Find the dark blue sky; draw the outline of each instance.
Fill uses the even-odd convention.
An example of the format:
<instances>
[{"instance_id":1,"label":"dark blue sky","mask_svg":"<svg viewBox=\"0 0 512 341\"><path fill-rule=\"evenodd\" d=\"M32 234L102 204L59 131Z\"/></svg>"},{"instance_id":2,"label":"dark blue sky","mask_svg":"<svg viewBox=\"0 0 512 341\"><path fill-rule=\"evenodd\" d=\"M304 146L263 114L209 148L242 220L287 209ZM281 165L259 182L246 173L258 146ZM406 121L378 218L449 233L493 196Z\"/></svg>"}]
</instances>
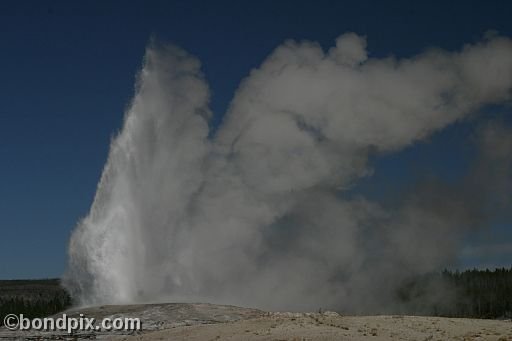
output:
<instances>
[{"instance_id":1,"label":"dark blue sky","mask_svg":"<svg viewBox=\"0 0 512 341\"><path fill-rule=\"evenodd\" d=\"M405 1L368 3L360 1L235 1L85 2L36 1L32 2L6 1L0 3L0 58L1 62L0 107L0 278L58 277L65 268L67 239L78 219L86 214L91 203L107 154L110 140L122 123L123 112L133 93L134 76L140 66L145 46L152 35L181 46L199 58L213 93L212 105L215 115L214 122L219 122L239 82L279 44L288 38L316 40L326 48L332 45L336 37L347 30L366 35L371 56L412 56L430 46L437 46L452 50L479 39L489 28L512 37L512 3L505 1L459 2ZM436 135L430 141L393 156L376 160L376 176L361 185L361 191L377 196L392 188L404 185L404 170L413 164L448 180L463 173L472 156L466 149L466 140L472 129L472 124L466 124ZM497 231L510 241L509 226L501 224ZM512 263L510 259L497 259L498 263ZM469 258L466 264L474 265Z\"/></svg>"}]
</instances>

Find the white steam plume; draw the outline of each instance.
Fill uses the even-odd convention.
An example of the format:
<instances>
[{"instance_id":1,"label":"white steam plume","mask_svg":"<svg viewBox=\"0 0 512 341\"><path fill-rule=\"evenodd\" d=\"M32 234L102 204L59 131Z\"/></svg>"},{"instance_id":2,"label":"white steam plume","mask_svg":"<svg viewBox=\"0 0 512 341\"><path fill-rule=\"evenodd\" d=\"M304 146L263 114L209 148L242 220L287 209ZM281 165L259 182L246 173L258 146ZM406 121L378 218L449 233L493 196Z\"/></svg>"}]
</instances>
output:
<instances>
[{"instance_id":1,"label":"white steam plume","mask_svg":"<svg viewBox=\"0 0 512 341\"><path fill-rule=\"evenodd\" d=\"M342 199L339 192L369 172L367 161L369 151L387 153L404 148L486 105L509 101L512 95L512 40L495 36L454 53L433 49L409 59L372 59L367 56L365 38L351 33L340 36L326 54L317 43L288 41L278 48L242 82L215 137L208 138L209 92L197 60L176 47L149 45L131 108L127 111L122 131L112 142L110 154L89 215L78 224L69 245L69 268L65 276L66 285L81 304L163 301L208 301L276 309L315 309L319 307L362 311L392 304L391 294L405 274L433 270L452 262L462 230L470 225L464 209L439 210L421 206L421 200L410 200L392 213L365 199Z\"/></svg>"}]
</instances>

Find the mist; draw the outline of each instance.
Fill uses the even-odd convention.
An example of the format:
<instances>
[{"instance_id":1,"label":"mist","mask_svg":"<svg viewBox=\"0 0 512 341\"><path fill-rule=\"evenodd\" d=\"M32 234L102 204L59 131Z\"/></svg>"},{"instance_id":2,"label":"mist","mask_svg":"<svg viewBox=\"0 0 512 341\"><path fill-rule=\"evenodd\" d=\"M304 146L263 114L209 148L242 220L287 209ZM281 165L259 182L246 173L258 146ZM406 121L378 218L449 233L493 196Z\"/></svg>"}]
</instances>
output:
<instances>
[{"instance_id":1,"label":"mist","mask_svg":"<svg viewBox=\"0 0 512 341\"><path fill-rule=\"evenodd\" d=\"M146 49L142 68L137 77L134 97L125 115L123 127L111 143L109 155L89 214L77 224L70 240L68 269L63 277L65 285L80 305L174 301L222 303L276 310L315 310L321 308L357 312L381 312L394 305L396 289L410 276L438 270L455 262L464 235L488 221L489 195L505 205L508 195L493 195L497 189L510 188L511 133L496 123L481 128L476 142L482 161L496 166L485 168L477 166L454 188L433 184L417 185L393 209L361 196L349 198L342 194L373 170L368 156L396 153L458 121L477 114L482 107L508 103L512 96L512 40L492 34L455 52L432 48L410 58L370 58L364 37L351 33L341 35L327 51L313 41L285 41L241 82L218 129L210 133L210 92L198 59L177 47L152 41Z\"/></svg>"}]
</instances>

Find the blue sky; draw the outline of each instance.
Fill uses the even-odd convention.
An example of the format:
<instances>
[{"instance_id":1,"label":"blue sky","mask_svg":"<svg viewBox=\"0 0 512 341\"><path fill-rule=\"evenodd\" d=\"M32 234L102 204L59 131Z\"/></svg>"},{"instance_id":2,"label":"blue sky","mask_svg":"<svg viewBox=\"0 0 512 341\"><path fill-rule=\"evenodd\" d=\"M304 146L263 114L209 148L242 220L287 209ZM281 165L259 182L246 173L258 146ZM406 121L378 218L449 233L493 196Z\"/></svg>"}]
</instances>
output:
<instances>
[{"instance_id":1,"label":"blue sky","mask_svg":"<svg viewBox=\"0 0 512 341\"><path fill-rule=\"evenodd\" d=\"M0 88L0 278L31 278L59 276L64 270L66 261L66 244L74 224L88 212L108 152L109 142L122 123L123 112L133 93L134 76L140 66L145 47L151 35L179 45L199 58L212 91L213 126L217 125L240 81L286 38L315 40L327 49L341 33L351 31L367 36L370 56L379 57L392 54L398 57L409 57L433 45L453 51L479 39L490 29L512 37L512 3L504 1L423 2L399 1L388 3L325 1L294 2L290 1L216 2L175 1L149 2L23 2L8 1L0 3L0 33L2 70ZM375 159L375 175L361 182L355 190L373 197L382 197L390 191L398 191L412 181L407 172L408 167L417 167L446 181L452 181L465 172L473 156L467 142L477 122L457 124L434 136L427 141L400 153ZM461 264L468 267L482 263L481 258L476 257L478 241L491 234L512 246L509 223L501 222L484 232L468 238L468 245ZM512 261L497 251L485 264L504 265Z\"/></svg>"}]
</instances>

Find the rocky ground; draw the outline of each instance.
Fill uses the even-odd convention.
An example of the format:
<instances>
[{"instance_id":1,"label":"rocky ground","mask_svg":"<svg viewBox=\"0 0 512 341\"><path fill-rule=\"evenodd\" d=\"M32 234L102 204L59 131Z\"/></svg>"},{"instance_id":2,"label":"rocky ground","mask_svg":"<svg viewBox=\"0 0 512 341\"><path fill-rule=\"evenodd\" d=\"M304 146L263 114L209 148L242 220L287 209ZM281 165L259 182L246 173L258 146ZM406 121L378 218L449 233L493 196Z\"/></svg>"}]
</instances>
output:
<instances>
[{"instance_id":1,"label":"rocky ground","mask_svg":"<svg viewBox=\"0 0 512 341\"><path fill-rule=\"evenodd\" d=\"M106 317L140 317L142 322L142 332L99 332L77 333L71 336L65 333L47 332L10 332L4 328L0 329L0 339L71 339L154 340L423 340L497 340L501 341L512 340L512 320L486 320L407 316L342 316L334 312L316 313L278 313L228 306L204 304L153 304L149 305L105 306L66 311L69 316L77 316L81 313L88 317L99 319Z\"/></svg>"}]
</instances>

